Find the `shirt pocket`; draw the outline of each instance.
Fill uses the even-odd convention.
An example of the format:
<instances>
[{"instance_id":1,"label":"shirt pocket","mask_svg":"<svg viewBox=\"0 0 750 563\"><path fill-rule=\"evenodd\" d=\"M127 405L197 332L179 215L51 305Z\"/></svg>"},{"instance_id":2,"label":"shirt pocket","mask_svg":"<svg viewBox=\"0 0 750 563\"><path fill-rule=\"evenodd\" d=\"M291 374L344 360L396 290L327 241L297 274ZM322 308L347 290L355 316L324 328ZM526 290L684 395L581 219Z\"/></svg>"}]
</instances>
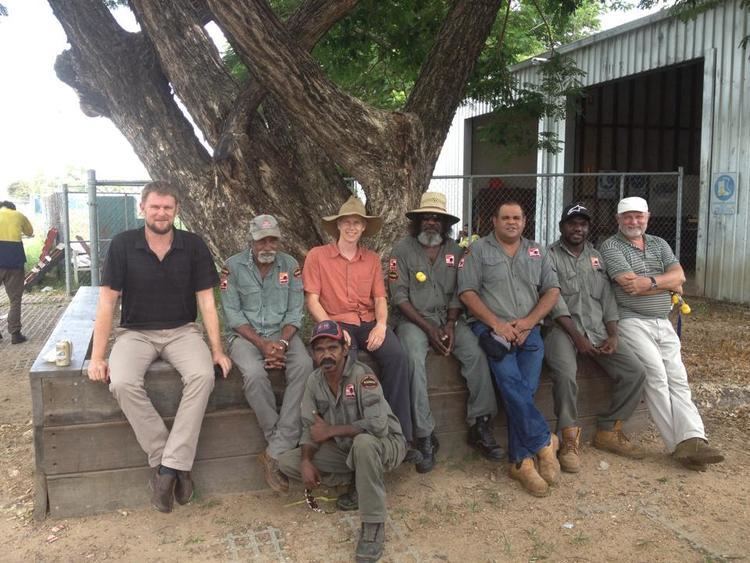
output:
<instances>
[{"instance_id":1,"label":"shirt pocket","mask_svg":"<svg viewBox=\"0 0 750 563\"><path fill-rule=\"evenodd\" d=\"M580 291L580 277L577 272L574 271L564 275L561 272L559 276L561 284L561 294L564 296L577 295Z\"/></svg>"},{"instance_id":2,"label":"shirt pocket","mask_svg":"<svg viewBox=\"0 0 750 563\"><path fill-rule=\"evenodd\" d=\"M485 283L494 285L494 284L507 282L508 278L507 266L505 262L501 257L489 256L483 258L483 263L482 276L484 279Z\"/></svg>"},{"instance_id":3,"label":"shirt pocket","mask_svg":"<svg viewBox=\"0 0 750 563\"><path fill-rule=\"evenodd\" d=\"M597 300L602 300L605 284L610 283L606 275L603 271L593 270L589 275L589 291L592 297Z\"/></svg>"},{"instance_id":4,"label":"shirt pocket","mask_svg":"<svg viewBox=\"0 0 750 563\"><path fill-rule=\"evenodd\" d=\"M521 271L520 276L525 282L539 290L542 285L542 264L543 260L539 258L534 259L532 258L521 264Z\"/></svg>"},{"instance_id":5,"label":"shirt pocket","mask_svg":"<svg viewBox=\"0 0 750 563\"><path fill-rule=\"evenodd\" d=\"M242 310L251 314L255 314L259 313L261 309L262 293L260 289L255 287L243 287L238 289L240 299L240 303Z\"/></svg>"}]
</instances>

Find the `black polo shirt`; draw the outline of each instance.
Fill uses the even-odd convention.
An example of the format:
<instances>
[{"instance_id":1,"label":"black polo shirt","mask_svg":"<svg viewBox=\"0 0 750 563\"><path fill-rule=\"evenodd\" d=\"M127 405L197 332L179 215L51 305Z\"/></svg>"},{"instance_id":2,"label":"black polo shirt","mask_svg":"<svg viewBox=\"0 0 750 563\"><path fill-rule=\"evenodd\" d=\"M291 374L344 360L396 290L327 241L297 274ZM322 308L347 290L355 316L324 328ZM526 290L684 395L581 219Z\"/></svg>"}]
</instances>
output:
<instances>
[{"instance_id":1,"label":"black polo shirt","mask_svg":"<svg viewBox=\"0 0 750 563\"><path fill-rule=\"evenodd\" d=\"M213 260L205 243L198 235L174 228L173 244L161 262L145 240L145 227L120 233L112 239L102 276L102 284L122 293L121 327L133 329L150 330L175 328L196 320L197 312L196 292L214 287L219 280Z\"/></svg>"}]
</instances>

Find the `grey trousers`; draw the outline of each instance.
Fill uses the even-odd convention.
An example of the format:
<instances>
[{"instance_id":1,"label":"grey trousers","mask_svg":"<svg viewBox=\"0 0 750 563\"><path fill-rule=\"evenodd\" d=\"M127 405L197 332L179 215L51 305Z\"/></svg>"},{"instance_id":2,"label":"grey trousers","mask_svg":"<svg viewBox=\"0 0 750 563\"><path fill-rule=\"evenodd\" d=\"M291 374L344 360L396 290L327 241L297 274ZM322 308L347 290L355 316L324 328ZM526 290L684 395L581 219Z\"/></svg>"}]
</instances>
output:
<instances>
[{"instance_id":1,"label":"grey trousers","mask_svg":"<svg viewBox=\"0 0 750 563\"><path fill-rule=\"evenodd\" d=\"M466 381L469 392L467 404L467 425L472 426L477 418L486 415L493 417L497 414L497 403L487 360L479 345L478 340L466 323L459 320L454 331L455 344L453 354L461 365L461 373ZM409 359L413 418L416 438L423 438L431 435L435 427L428 397L428 386L426 368L426 356L430 346L427 334L415 324L404 320L395 328Z\"/></svg>"},{"instance_id":2,"label":"grey trousers","mask_svg":"<svg viewBox=\"0 0 750 563\"><path fill-rule=\"evenodd\" d=\"M384 473L398 467L406 454L406 446L402 435L389 435L384 438L379 438L363 433L356 436L349 452L339 449L333 440L324 442L313 457L313 463L321 474L321 481L328 486L337 486L351 482L353 471L355 484L359 499L359 509L361 521L368 523L384 523L387 515ZM301 480L300 466L302 457L302 448L296 448L281 455L278 461L281 472L291 479Z\"/></svg>"},{"instance_id":3,"label":"grey trousers","mask_svg":"<svg viewBox=\"0 0 750 563\"><path fill-rule=\"evenodd\" d=\"M603 430L611 430L617 420L626 420L630 417L640 401L645 377L645 371L642 364L635 355L626 342L620 339L616 353L609 355L599 355L591 358L602 367L615 382L609 409L597 418L597 427ZM554 326L544 339L545 360L550 371L550 375L553 380L553 392L558 432L563 428L577 425L577 352L572 340L562 328Z\"/></svg>"},{"instance_id":4,"label":"grey trousers","mask_svg":"<svg viewBox=\"0 0 750 563\"><path fill-rule=\"evenodd\" d=\"M248 403L255 413L268 445L267 452L270 457L278 459L279 455L297 446L301 433L300 406L307 378L313 371L312 360L299 336L295 335L291 340L286 356L286 367L285 372L286 386L280 412L277 412L275 396L265 367L263 354L257 347L242 337L235 337L229 347L229 353L232 360L243 375L243 388ZM278 333L269 337L276 340L280 337Z\"/></svg>"},{"instance_id":5,"label":"grey trousers","mask_svg":"<svg viewBox=\"0 0 750 563\"><path fill-rule=\"evenodd\" d=\"M137 331L119 328L115 330L116 339L109 358L110 376L110 389L129 422L142 449L147 453L149 466L155 467L161 464L174 469L188 471L192 468L201 427L207 403L215 382L212 356L203 338L201 329L197 323L190 323L174 329ZM170 432L147 396L144 385L145 372L153 361L160 357L170 363L180 374L184 385L181 400Z\"/></svg>"},{"instance_id":6,"label":"grey trousers","mask_svg":"<svg viewBox=\"0 0 750 563\"><path fill-rule=\"evenodd\" d=\"M0 285L4 285L6 293L10 303L8 317L7 316L8 332L11 333L20 332L21 328L21 307L24 284L25 273L23 268L19 269L0 269Z\"/></svg>"}]
</instances>

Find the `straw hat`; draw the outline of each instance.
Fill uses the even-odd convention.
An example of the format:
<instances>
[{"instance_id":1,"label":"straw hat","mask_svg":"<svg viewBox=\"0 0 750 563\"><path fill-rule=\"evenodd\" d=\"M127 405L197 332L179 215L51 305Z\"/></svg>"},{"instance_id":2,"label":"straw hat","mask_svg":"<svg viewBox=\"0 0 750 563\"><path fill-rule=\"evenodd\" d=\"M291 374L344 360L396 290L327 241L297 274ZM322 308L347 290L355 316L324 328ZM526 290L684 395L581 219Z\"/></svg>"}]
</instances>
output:
<instances>
[{"instance_id":1,"label":"straw hat","mask_svg":"<svg viewBox=\"0 0 750 563\"><path fill-rule=\"evenodd\" d=\"M446 212L447 210L446 197L443 193L427 191L422 195L419 208L406 212L406 217L412 220L417 220L419 214L437 214L445 216L448 220L449 225L453 225L459 222L459 218Z\"/></svg>"},{"instance_id":2,"label":"straw hat","mask_svg":"<svg viewBox=\"0 0 750 563\"><path fill-rule=\"evenodd\" d=\"M337 224L338 219L348 216L358 216L366 220L367 225L362 235L364 237L372 236L378 232L382 226L383 221L381 216L371 216L367 215L364 203L355 196L351 196L340 208L337 215L323 217L322 221L324 230L335 239L339 236Z\"/></svg>"}]
</instances>

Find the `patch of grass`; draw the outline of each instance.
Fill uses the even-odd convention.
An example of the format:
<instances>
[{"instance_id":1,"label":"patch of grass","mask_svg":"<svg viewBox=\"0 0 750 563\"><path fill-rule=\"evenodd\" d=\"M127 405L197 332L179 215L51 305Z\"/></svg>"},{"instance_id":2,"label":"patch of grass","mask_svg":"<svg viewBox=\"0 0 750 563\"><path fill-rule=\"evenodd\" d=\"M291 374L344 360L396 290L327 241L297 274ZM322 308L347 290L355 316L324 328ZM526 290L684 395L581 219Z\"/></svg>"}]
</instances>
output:
<instances>
[{"instance_id":1,"label":"patch of grass","mask_svg":"<svg viewBox=\"0 0 750 563\"><path fill-rule=\"evenodd\" d=\"M508 556L511 556L513 550L511 541L505 533L502 534L503 545L503 549L504 553Z\"/></svg>"},{"instance_id":2,"label":"patch of grass","mask_svg":"<svg viewBox=\"0 0 750 563\"><path fill-rule=\"evenodd\" d=\"M649 540L641 539L636 541L635 545L637 549L643 549L649 547L654 543L653 540Z\"/></svg>"},{"instance_id":3,"label":"patch of grass","mask_svg":"<svg viewBox=\"0 0 750 563\"><path fill-rule=\"evenodd\" d=\"M586 535L581 531L580 531L570 540L572 544L577 545L583 545L589 542L590 541L590 537Z\"/></svg>"},{"instance_id":4,"label":"patch of grass","mask_svg":"<svg viewBox=\"0 0 750 563\"><path fill-rule=\"evenodd\" d=\"M532 543L532 553L528 561L533 561L546 560L553 547L541 539L536 529L532 528L526 531L528 536Z\"/></svg>"},{"instance_id":5,"label":"patch of grass","mask_svg":"<svg viewBox=\"0 0 750 563\"><path fill-rule=\"evenodd\" d=\"M210 499L204 500L200 499L197 503L202 509L208 509L213 508L222 504L220 500L216 499Z\"/></svg>"},{"instance_id":6,"label":"patch of grass","mask_svg":"<svg viewBox=\"0 0 750 563\"><path fill-rule=\"evenodd\" d=\"M657 479L656 480L661 483L667 483L669 479L665 476L666 477L661 477Z\"/></svg>"},{"instance_id":7,"label":"patch of grass","mask_svg":"<svg viewBox=\"0 0 750 563\"><path fill-rule=\"evenodd\" d=\"M205 539L201 537L197 536L192 538L188 538L184 543L184 545L199 544L205 542Z\"/></svg>"}]
</instances>

